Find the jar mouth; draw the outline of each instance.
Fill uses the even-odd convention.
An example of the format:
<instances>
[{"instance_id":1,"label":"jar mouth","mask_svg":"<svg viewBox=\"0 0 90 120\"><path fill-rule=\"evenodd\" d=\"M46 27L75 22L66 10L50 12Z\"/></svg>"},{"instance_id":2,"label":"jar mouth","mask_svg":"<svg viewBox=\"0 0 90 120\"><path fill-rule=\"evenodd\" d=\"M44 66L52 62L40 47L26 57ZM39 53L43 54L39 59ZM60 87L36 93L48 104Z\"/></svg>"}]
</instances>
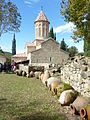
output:
<instances>
[{"instance_id":1,"label":"jar mouth","mask_svg":"<svg viewBox=\"0 0 90 120\"><path fill-rule=\"evenodd\" d=\"M80 109L80 114L81 118L85 118L86 114L86 110L83 108Z\"/></svg>"}]
</instances>

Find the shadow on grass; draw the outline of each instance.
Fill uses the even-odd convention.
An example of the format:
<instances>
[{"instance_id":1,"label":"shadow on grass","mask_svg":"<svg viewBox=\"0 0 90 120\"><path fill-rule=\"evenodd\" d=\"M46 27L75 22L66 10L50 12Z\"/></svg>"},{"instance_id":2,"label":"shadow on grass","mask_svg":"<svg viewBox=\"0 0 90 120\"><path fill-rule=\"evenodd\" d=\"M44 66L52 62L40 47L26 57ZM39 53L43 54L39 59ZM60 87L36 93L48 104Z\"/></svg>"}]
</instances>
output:
<instances>
[{"instance_id":1,"label":"shadow on grass","mask_svg":"<svg viewBox=\"0 0 90 120\"><path fill-rule=\"evenodd\" d=\"M39 111L39 105L38 107L38 111L40 112L36 112L36 109L35 111L31 111L28 109L28 106L35 108L37 108L35 107L39 104L40 106L40 103L35 104L36 101L30 102L29 105L25 105L19 106L15 107L17 106L13 106L15 105L14 102L9 101L6 99L2 98L1 100L0 98L0 111L2 114L3 110L6 111L5 114L7 111L7 115L13 120L13 116L14 118L14 120L68 120L65 115L64 115L57 113L51 114L53 113L48 111L48 109L46 113L46 111L43 112ZM3 116L2 119L4 119ZM30 115L29 113L30 112ZM21 113L23 114L20 114Z\"/></svg>"},{"instance_id":2,"label":"shadow on grass","mask_svg":"<svg viewBox=\"0 0 90 120\"><path fill-rule=\"evenodd\" d=\"M5 98L0 98L0 113L3 109L7 108L8 105L11 105L15 103L11 101L9 101Z\"/></svg>"},{"instance_id":3,"label":"shadow on grass","mask_svg":"<svg viewBox=\"0 0 90 120\"><path fill-rule=\"evenodd\" d=\"M39 113L35 113L30 115L24 116L17 118L15 119L18 120L68 120L64 115L58 114L53 114L53 115L49 113L47 113L37 112Z\"/></svg>"}]
</instances>

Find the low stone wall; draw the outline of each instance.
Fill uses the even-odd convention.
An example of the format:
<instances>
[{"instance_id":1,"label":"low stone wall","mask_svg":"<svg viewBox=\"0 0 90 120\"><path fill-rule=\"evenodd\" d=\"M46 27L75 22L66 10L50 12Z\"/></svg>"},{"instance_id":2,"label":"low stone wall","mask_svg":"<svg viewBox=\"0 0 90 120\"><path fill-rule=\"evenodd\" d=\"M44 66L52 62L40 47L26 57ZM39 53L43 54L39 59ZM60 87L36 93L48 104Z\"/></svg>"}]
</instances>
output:
<instances>
[{"instance_id":1,"label":"low stone wall","mask_svg":"<svg viewBox=\"0 0 90 120\"><path fill-rule=\"evenodd\" d=\"M61 79L63 82L68 83L77 91L81 93L81 95L85 96L90 97L90 58L87 58L83 56L75 56L77 57L73 58L66 63L65 63L61 69Z\"/></svg>"},{"instance_id":2,"label":"low stone wall","mask_svg":"<svg viewBox=\"0 0 90 120\"><path fill-rule=\"evenodd\" d=\"M48 69L50 64L51 63L31 63L33 64L29 64L29 66L34 66L41 67L39 66L43 67L42 66L46 69Z\"/></svg>"}]
</instances>

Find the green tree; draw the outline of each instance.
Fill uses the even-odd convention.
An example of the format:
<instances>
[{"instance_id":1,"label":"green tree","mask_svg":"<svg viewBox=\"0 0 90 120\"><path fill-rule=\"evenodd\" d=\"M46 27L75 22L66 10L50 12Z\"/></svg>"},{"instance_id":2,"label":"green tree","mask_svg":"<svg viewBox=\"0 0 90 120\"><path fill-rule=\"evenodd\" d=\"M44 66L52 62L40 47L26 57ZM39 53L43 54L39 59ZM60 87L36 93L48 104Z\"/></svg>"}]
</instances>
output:
<instances>
[{"instance_id":1,"label":"green tree","mask_svg":"<svg viewBox=\"0 0 90 120\"><path fill-rule=\"evenodd\" d=\"M1 48L0 46L0 54L4 54L4 53Z\"/></svg>"},{"instance_id":2,"label":"green tree","mask_svg":"<svg viewBox=\"0 0 90 120\"><path fill-rule=\"evenodd\" d=\"M78 52L78 49L74 46L70 46L72 47L68 48L68 51L70 54L69 53L70 57L74 57Z\"/></svg>"},{"instance_id":3,"label":"green tree","mask_svg":"<svg viewBox=\"0 0 90 120\"><path fill-rule=\"evenodd\" d=\"M19 30L19 29L21 22L21 18L20 13L19 13L17 8L16 5L11 2L9 1L11 0L4 1L6 0L0 0L0 38L2 34L8 32L12 32L10 31L14 32L18 32Z\"/></svg>"},{"instance_id":4,"label":"green tree","mask_svg":"<svg viewBox=\"0 0 90 120\"><path fill-rule=\"evenodd\" d=\"M54 40L56 40L56 32L54 35Z\"/></svg>"},{"instance_id":5,"label":"green tree","mask_svg":"<svg viewBox=\"0 0 90 120\"><path fill-rule=\"evenodd\" d=\"M49 37L54 38L52 39L56 40L56 33L54 33L53 28L52 26L49 33Z\"/></svg>"},{"instance_id":6,"label":"green tree","mask_svg":"<svg viewBox=\"0 0 90 120\"><path fill-rule=\"evenodd\" d=\"M65 51L67 51L68 46L67 45L64 40L64 38L63 38L60 44L60 48L64 50Z\"/></svg>"},{"instance_id":7,"label":"green tree","mask_svg":"<svg viewBox=\"0 0 90 120\"><path fill-rule=\"evenodd\" d=\"M87 46L90 51L90 0L81 0L83 1L79 0L62 0L61 5L61 14L64 16L65 20L65 21L70 22L74 22L72 23L76 26L73 32L73 39L77 41L84 40L84 51L87 51L86 47L87 49Z\"/></svg>"},{"instance_id":8,"label":"green tree","mask_svg":"<svg viewBox=\"0 0 90 120\"><path fill-rule=\"evenodd\" d=\"M12 55L15 55L16 53L16 44L15 33L13 38L12 45Z\"/></svg>"}]
</instances>

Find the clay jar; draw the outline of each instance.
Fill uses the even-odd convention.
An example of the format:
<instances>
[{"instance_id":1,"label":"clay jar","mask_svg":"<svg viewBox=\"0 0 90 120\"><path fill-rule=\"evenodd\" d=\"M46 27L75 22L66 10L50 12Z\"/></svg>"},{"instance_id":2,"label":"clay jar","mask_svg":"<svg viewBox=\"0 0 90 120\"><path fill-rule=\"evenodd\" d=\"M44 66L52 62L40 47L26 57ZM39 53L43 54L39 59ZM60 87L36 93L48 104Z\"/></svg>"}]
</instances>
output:
<instances>
[{"instance_id":1,"label":"clay jar","mask_svg":"<svg viewBox=\"0 0 90 120\"><path fill-rule=\"evenodd\" d=\"M19 76L22 76L22 70L19 70L18 72Z\"/></svg>"},{"instance_id":2,"label":"clay jar","mask_svg":"<svg viewBox=\"0 0 90 120\"><path fill-rule=\"evenodd\" d=\"M41 74L39 77L39 78L42 82L44 74Z\"/></svg>"},{"instance_id":3,"label":"clay jar","mask_svg":"<svg viewBox=\"0 0 90 120\"><path fill-rule=\"evenodd\" d=\"M50 87L52 83L56 81L60 82L60 80L58 78L54 77L49 77L51 78L47 79L47 86Z\"/></svg>"},{"instance_id":4,"label":"clay jar","mask_svg":"<svg viewBox=\"0 0 90 120\"><path fill-rule=\"evenodd\" d=\"M50 85L50 89L55 95L55 89L60 83L60 81L55 81Z\"/></svg>"},{"instance_id":5,"label":"clay jar","mask_svg":"<svg viewBox=\"0 0 90 120\"><path fill-rule=\"evenodd\" d=\"M70 107L71 109L73 114L78 114L80 112L80 108L81 108L88 105L90 102L90 98L86 98L81 96L79 97L77 97L75 101L71 104L70 103Z\"/></svg>"},{"instance_id":6,"label":"clay jar","mask_svg":"<svg viewBox=\"0 0 90 120\"><path fill-rule=\"evenodd\" d=\"M39 79L39 74L40 76L41 72L36 72L34 73L36 78Z\"/></svg>"},{"instance_id":7,"label":"clay jar","mask_svg":"<svg viewBox=\"0 0 90 120\"><path fill-rule=\"evenodd\" d=\"M34 76L34 72L32 70L30 73L30 77L33 77Z\"/></svg>"},{"instance_id":8,"label":"clay jar","mask_svg":"<svg viewBox=\"0 0 90 120\"><path fill-rule=\"evenodd\" d=\"M14 71L16 75L19 75L19 70L18 69Z\"/></svg>"},{"instance_id":9,"label":"clay jar","mask_svg":"<svg viewBox=\"0 0 90 120\"><path fill-rule=\"evenodd\" d=\"M43 77L42 82L45 84L47 80L50 76L50 74L48 70L47 69L44 73Z\"/></svg>"},{"instance_id":10,"label":"clay jar","mask_svg":"<svg viewBox=\"0 0 90 120\"><path fill-rule=\"evenodd\" d=\"M80 109L80 114L81 120L85 119L90 120L90 104L87 105L87 106Z\"/></svg>"},{"instance_id":11,"label":"clay jar","mask_svg":"<svg viewBox=\"0 0 90 120\"><path fill-rule=\"evenodd\" d=\"M76 97L76 92L73 90L65 90L67 91L63 91L60 96L59 101L61 105L68 105L74 101Z\"/></svg>"}]
</instances>

